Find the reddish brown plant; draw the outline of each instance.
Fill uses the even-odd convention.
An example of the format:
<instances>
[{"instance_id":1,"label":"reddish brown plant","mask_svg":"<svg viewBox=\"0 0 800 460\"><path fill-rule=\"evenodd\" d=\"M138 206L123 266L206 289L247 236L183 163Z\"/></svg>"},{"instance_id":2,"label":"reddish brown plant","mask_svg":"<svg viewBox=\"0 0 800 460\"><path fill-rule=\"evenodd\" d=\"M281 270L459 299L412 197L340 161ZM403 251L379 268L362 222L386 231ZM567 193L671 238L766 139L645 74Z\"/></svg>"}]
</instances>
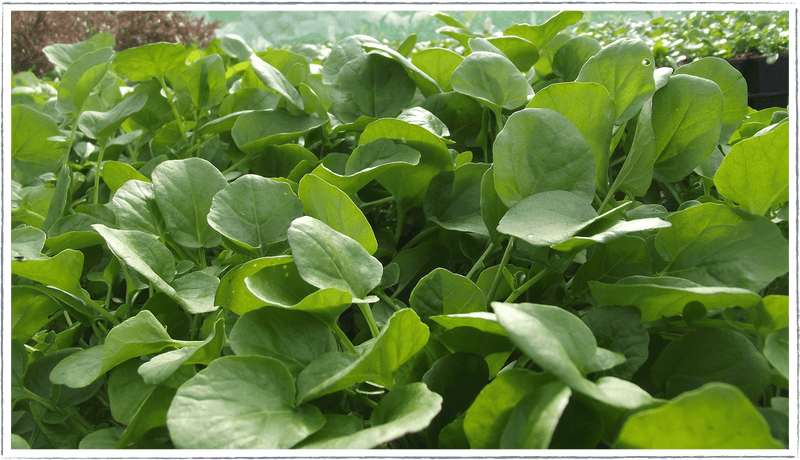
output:
<instances>
[{"instance_id":1,"label":"reddish brown plant","mask_svg":"<svg viewBox=\"0 0 800 460\"><path fill-rule=\"evenodd\" d=\"M12 11L11 17L12 72L16 73L21 71L30 70L40 77L52 69L52 65L41 50L46 46L59 43L76 43L87 39L99 32L107 32L115 36L117 51L156 42L179 42L187 45L192 43L202 47L214 39L214 32L220 22L206 23L204 18L193 17L185 12L153 11Z\"/></svg>"}]
</instances>

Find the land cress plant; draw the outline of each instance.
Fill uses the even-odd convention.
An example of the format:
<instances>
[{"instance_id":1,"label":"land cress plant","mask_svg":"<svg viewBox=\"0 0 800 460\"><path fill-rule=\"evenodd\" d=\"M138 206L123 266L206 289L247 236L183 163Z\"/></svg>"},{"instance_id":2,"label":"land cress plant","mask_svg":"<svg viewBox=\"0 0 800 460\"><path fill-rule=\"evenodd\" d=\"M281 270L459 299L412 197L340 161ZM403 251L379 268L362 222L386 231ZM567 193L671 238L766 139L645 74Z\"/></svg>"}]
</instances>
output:
<instances>
[{"instance_id":1,"label":"land cress plant","mask_svg":"<svg viewBox=\"0 0 800 460\"><path fill-rule=\"evenodd\" d=\"M789 123L786 109L748 110L746 81L722 58L703 58L677 69L656 67L652 50L642 41L623 39L602 47L595 39L560 32L581 19L582 12L562 12L541 26L515 24L496 37L467 36L462 24L442 13L442 32L463 39L464 53L436 48L415 51L415 35L395 49L361 34L336 42L326 59L313 62L288 50L253 51L237 36L227 36L202 51L174 43L151 44L114 53L114 38L102 32L85 42L44 48L61 77L52 82L24 72L14 76L11 107L12 245L11 328L12 446L16 448L360 449L379 448L635 448L783 449L789 444L789 407Z\"/></svg>"}]
</instances>

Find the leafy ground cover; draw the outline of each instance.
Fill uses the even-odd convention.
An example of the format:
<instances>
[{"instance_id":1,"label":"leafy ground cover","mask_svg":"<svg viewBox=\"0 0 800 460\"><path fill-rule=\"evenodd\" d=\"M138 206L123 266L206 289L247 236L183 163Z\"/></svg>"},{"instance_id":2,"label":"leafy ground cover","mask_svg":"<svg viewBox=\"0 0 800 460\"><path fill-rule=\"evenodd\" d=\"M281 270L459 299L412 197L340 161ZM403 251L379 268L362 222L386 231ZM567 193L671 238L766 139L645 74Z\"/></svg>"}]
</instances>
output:
<instances>
[{"instance_id":1,"label":"leafy ground cover","mask_svg":"<svg viewBox=\"0 0 800 460\"><path fill-rule=\"evenodd\" d=\"M417 47L413 36L394 49L365 35L345 38L315 62L287 50L254 51L236 36L225 37L203 51L165 42L114 52L114 37L104 33L78 44L49 46L45 52L61 74L55 82L17 73L12 91L11 320L12 447L19 448L362 449L631 448L786 449L789 441L789 123L786 109L750 110L743 77L720 58L704 58L678 69L656 67L652 49L641 40L623 39L605 46L591 38L560 33L583 15L564 11L541 26L513 25L498 37L478 37L446 14L441 32L460 41L463 51Z\"/></svg>"}]
</instances>

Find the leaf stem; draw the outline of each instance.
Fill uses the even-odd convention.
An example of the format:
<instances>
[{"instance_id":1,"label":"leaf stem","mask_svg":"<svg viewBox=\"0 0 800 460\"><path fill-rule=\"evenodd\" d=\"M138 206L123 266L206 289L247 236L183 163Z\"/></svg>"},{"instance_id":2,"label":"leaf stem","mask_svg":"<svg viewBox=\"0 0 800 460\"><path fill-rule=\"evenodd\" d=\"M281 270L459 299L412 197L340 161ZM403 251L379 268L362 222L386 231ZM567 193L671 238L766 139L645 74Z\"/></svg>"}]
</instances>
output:
<instances>
[{"instance_id":1,"label":"leaf stem","mask_svg":"<svg viewBox=\"0 0 800 460\"><path fill-rule=\"evenodd\" d=\"M379 330L372 314L369 304L363 303L358 303L359 309L360 309L368 324L371 334L373 338L378 336Z\"/></svg>"},{"instance_id":2,"label":"leaf stem","mask_svg":"<svg viewBox=\"0 0 800 460\"><path fill-rule=\"evenodd\" d=\"M416 235L407 243L399 250L403 250L412 247L416 244L422 239L426 237L433 232L439 228L436 224L425 228Z\"/></svg>"},{"instance_id":3,"label":"leaf stem","mask_svg":"<svg viewBox=\"0 0 800 460\"><path fill-rule=\"evenodd\" d=\"M512 302L543 278L554 271L568 261L572 261L572 260L576 254L581 251L573 250L563 256L549 267L543 269L523 284L512 291L505 301L507 303Z\"/></svg>"},{"instance_id":4,"label":"leaf stem","mask_svg":"<svg viewBox=\"0 0 800 460\"><path fill-rule=\"evenodd\" d=\"M359 354L355 347L347 336L335 322L331 322L329 326L339 340L342 346L349 352L355 354Z\"/></svg>"},{"instance_id":5,"label":"leaf stem","mask_svg":"<svg viewBox=\"0 0 800 460\"><path fill-rule=\"evenodd\" d=\"M683 204L683 200L680 197L677 192L671 184L666 183L662 183L662 184L672 196L676 201L678 205L679 206Z\"/></svg>"},{"instance_id":6,"label":"leaf stem","mask_svg":"<svg viewBox=\"0 0 800 460\"><path fill-rule=\"evenodd\" d=\"M101 305L98 305L95 301L91 299L88 294L81 290L81 294L82 295L78 296L81 301L93 309L114 325L118 325L120 324L119 320L108 311L104 309Z\"/></svg>"},{"instance_id":7,"label":"leaf stem","mask_svg":"<svg viewBox=\"0 0 800 460\"><path fill-rule=\"evenodd\" d=\"M394 299L385 294L382 289L375 288L372 292L375 294L382 300L386 303L390 305L395 311L400 311L400 308L394 303Z\"/></svg>"},{"instance_id":8,"label":"leaf stem","mask_svg":"<svg viewBox=\"0 0 800 460\"><path fill-rule=\"evenodd\" d=\"M490 306L490 305L499 286L500 280L502 276L503 270L509 261L513 246L517 237L511 236L509 240L496 274L489 291L486 297L486 302L487 310Z\"/></svg>"},{"instance_id":9,"label":"leaf stem","mask_svg":"<svg viewBox=\"0 0 800 460\"><path fill-rule=\"evenodd\" d=\"M362 211L364 211L364 208L369 208L380 205L393 202L396 199L392 196L387 196L389 197L382 198L374 201L363 203L361 206Z\"/></svg>"},{"instance_id":10,"label":"leaf stem","mask_svg":"<svg viewBox=\"0 0 800 460\"><path fill-rule=\"evenodd\" d=\"M466 277L470 279L479 271L482 266L483 268L483 263L486 258L495 248L494 243L490 242L490 243L484 252L475 263L467 274Z\"/></svg>"},{"instance_id":11,"label":"leaf stem","mask_svg":"<svg viewBox=\"0 0 800 460\"><path fill-rule=\"evenodd\" d=\"M396 209L397 213L397 217L396 228L394 236L394 245L396 248L399 243L403 227L405 215L405 211L401 205L400 200L396 200L397 204Z\"/></svg>"},{"instance_id":12,"label":"leaf stem","mask_svg":"<svg viewBox=\"0 0 800 460\"><path fill-rule=\"evenodd\" d=\"M178 126L183 138L188 144L189 142L182 119L178 113L169 91L168 90L163 76L158 76L158 79L164 91L167 100L172 110L174 116L177 122Z\"/></svg>"},{"instance_id":13,"label":"leaf stem","mask_svg":"<svg viewBox=\"0 0 800 460\"><path fill-rule=\"evenodd\" d=\"M101 172L102 162L104 154L106 144L105 140L100 141L100 148L97 161L95 168L94 189L94 203L99 205L99 183Z\"/></svg>"}]
</instances>

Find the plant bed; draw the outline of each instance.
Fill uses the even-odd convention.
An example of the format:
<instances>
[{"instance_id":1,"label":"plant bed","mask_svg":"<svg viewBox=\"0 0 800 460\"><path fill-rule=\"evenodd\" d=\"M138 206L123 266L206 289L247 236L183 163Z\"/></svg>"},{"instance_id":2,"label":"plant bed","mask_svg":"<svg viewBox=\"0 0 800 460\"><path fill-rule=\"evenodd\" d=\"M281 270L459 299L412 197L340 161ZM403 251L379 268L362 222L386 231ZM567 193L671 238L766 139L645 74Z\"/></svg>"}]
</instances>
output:
<instances>
[{"instance_id":1,"label":"plant bed","mask_svg":"<svg viewBox=\"0 0 800 460\"><path fill-rule=\"evenodd\" d=\"M560 33L583 15L564 11L540 26L516 24L497 37L482 37L443 12L441 33L459 42L455 50L418 47L414 35L394 48L361 34L341 40L312 60L285 49L254 50L234 35L199 50L176 43L156 43L114 53L114 37L101 33L83 43L44 48L61 72L55 81L17 73L11 93L11 326L10 333L12 447L43 449L373 449L786 449L789 441L789 335L789 118L785 109L749 110L745 78L722 58L704 58L675 70L656 67L652 49L641 40L623 39L602 47L596 40Z\"/></svg>"},{"instance_id":2,"label":"plant bed","mask_svg":"<svg viewBox=\"0 0 800 460\"><path fill-rule=\"evenodd\" d=\"M728 59L729 63L743 75L748 87L748 105L756 110L760 110L772 107L787 107L789 94L789 56L784 54L779 56L773 63L768 63L769 59L765 56L740 57Z\"/></svg>"}]
</instances>

